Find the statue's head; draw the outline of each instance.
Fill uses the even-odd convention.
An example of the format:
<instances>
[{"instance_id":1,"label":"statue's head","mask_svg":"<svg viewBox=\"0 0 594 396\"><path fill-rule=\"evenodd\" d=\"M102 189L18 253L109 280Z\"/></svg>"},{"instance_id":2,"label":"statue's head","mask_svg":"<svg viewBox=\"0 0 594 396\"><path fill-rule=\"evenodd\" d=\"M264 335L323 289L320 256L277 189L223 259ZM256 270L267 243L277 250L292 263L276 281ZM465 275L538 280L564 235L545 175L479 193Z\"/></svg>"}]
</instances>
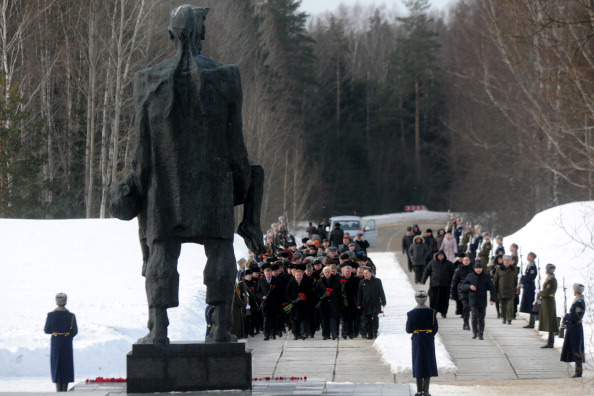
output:
<instances>
[{"instance_id":1,"label":"statue's head","mask_svg":"<svg viewBox=\"0 0 594 396\"><path fill-rule=\"evenodd\" d=\"M59 306L65 306L67 302L67 295L64 293L58 293L55 298L56 300L56 304Z\"/></svg>"},{"instance_id":2,"label":"statue's head","mask_svg":"<svg viewBox=\"0 0 594 396\"><path fill-rule=\"evenodd\" d=\"M204 22L209 11L209 8L203 8L187 4L175 8L171 11L170 22L168 29L171 39L184 41L189 40L199 49L201 46L201 42L205 37L205 29Z\"/></svg>"}]
</instances>

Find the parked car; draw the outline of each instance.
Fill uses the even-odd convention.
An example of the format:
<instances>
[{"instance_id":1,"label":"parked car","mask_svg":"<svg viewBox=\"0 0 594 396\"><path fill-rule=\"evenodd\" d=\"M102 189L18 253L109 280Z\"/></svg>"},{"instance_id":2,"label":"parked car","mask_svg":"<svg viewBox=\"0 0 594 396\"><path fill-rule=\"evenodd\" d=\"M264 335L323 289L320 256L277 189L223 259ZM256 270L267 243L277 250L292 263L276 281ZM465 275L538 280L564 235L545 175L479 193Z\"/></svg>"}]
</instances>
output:
<instances>
[{"instance_id":1,"label":"parked car","mask_svg":"<svg viewBox=\"0 0 594 396\"><path fill-rule=\"evenodd\" d=\"M376 221L373 219L363 219L358 216L335 216L330 218L330 225L325 229L328 231L334 229L336 223L341 223L341 229L346 233L348 232L352 240L359 233L363 233L365 238L369 243L371 247L375 246L377 238L377 230Z\"/></svg>"}]
</instances>

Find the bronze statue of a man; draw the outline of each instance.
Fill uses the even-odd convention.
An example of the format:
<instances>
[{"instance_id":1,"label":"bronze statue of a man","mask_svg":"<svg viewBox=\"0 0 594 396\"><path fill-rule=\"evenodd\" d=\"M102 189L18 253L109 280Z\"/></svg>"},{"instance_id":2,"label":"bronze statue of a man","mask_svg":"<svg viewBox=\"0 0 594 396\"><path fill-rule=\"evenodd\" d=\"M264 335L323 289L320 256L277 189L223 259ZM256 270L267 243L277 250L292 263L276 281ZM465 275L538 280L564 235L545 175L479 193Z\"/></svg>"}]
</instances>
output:
<instances>
[{"instance_id":1,"label":"bronze statue of a man","mask_svg":"<svg viewBox=\"0 0 594 396\"><path fill-rule=\"evenodd\" d=\"M260 251L263 247L262 233L259 222L263 189L264 172L260 166L250 165L242 133L242 92L239 69L235 66L219 64L199 54L204 36L204 21L209 10L184 4L171 12L169 33L176 46L176 53L172 58L135 74L134 101L136 116L136 150L132 164L133 171L121 182L112 184L110 191L110 210L114 216L126 220L137 216L144 263L143 268L149 309L148 334L139 343L168 343L167 330L168 323L167 308L179 306L177 264L182 242L203 243L207 259L204 272L204 283L207 288L206 303L215 306L212 330L206 341L229 342L237 339L229 333L232 319L231 310L235 278L234 235L234 206L244 204L244 215L238 231L252 251Z\"/></svg>"}]
</instances>

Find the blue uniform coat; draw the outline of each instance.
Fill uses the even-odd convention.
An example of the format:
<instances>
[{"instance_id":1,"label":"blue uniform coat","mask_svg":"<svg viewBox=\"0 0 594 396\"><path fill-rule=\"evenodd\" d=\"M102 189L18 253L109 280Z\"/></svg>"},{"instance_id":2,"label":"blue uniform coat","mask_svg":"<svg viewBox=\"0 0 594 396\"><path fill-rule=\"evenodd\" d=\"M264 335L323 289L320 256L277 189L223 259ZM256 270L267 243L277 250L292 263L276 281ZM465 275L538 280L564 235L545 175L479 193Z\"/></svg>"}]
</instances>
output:
<instances>
[{"instance_id":1,"label":"blue uniform coat","mask_svg":"<svg viewBox=\"0 0 594 396\"><path fill-rule=\"evenodd\" d=\"M52 334L51 341L51 356L50 360L52 379L53 383L67 383L74 382L73 347L72 343L73 337L77 335L78 331L75 315L67 310L59 310L48 313L44 330L46 334Z\"/></svg>"},{"instance_id":2,"label":"blue uniform coat","mask_svg":"<svg viewBox=\"0 0 594 396\"><path fill-rule=\"evenodd\" d=\"M535 300L535 280L537 276L538 272L536 263L532 262L526 269L525 274L521 278L521 282L523 290L521 302L519 310L523 313L532 313L534 300Z\"/></svg>"},{"instance_id":3,"label":"blue uniform coat","mask_svg":"<svg viewBox=\"0 0 594 396\"><path fill-rule=\"evenodd\" d=\"M428 307L419 307L407 312L406 332L412 334L412 354L413 378L425 378L438 376L434 339L438 329L438 324L436 316L436 311Z\"/></svg>"},{"instance_id":4,"label":"blue uniform coat","mask_svg":"<svg viewBox=\"0 0 594 396\"><path fill-rule=\"evenodd\" d=\"M585 362L584 353L584 336L582 322L583 317L585 313L586 305L583 297L579 297L574 300L570 309L570 312L565 314L564 319L566 323L566 328L562 351L560 360L566 362L574 362L578 361Z\"/></svg>"}]
</instances>

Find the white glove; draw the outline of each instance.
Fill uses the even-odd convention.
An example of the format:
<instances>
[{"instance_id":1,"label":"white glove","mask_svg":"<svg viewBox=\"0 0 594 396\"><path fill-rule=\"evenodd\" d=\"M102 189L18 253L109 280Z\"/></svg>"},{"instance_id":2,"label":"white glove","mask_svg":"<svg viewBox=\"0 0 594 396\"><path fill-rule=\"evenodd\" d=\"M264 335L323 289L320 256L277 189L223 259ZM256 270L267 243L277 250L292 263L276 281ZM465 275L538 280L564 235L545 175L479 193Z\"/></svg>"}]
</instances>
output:
<instances>
[{"instance_id":1,"label":"white glove","mask_svg":"<svg viewBox=\"0 0 594 396\"><path fill-rule=\"evenodd\" d=\"M248 304L246 307L246 309L251 309L250 305Z\"/></svg>"},{"instance_id":2,"label":"white glove","mask_svg":"<svg viewBox=\"0 0 594 396\"><path fill-rule=\"evenodd\" d=\"M537 289L536 287L535 292L537 295L540 291L540 289L538 288Z\"/></svg>"}]
</instances>

